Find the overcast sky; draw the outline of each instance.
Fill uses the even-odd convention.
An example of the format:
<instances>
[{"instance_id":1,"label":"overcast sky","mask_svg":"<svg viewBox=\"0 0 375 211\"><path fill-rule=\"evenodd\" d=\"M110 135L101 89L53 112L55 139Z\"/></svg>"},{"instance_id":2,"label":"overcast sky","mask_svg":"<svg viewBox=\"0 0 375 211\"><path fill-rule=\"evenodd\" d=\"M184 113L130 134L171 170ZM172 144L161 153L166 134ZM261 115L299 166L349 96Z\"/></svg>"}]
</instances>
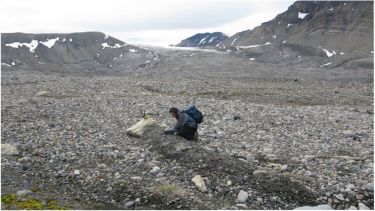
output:
<instances>
[{"instance_id":1,"label":"overcast sky","mask_svg":"<svg viewBox=\"0 0 375 211\"><path fill-rule=\"evenodd\" d=\"M230 36L238 32L253 28L272 19L278 14L284 12L295 1L281 0L176 0L67 0L62 1L44 0L9 0L0 2L0 26L1 32L49 33L65 33L89 31L100 31L128 43L135 44L167 45L176 43L197 33L212 32L220 31Z\"/></svg>"}]
</instances>

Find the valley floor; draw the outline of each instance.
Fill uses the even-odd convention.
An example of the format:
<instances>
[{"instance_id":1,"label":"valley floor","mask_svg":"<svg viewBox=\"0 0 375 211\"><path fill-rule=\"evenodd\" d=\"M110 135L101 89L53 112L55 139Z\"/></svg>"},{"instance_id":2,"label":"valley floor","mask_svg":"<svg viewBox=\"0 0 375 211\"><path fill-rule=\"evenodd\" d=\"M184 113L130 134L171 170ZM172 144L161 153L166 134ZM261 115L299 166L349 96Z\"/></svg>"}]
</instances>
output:
<instances>
[{"instance_id":1,"label":"valley floor","mask_svg":"<svg viewBox=\"0 0 375 211\"><path fill-rule=\"evenodd\" d=\"M110 76L88 76L64 74L41 73L36 71L3 70L1 81L1 143L16 146L19 154L1 156L1 190L3 198L22 190L29 190L26 196L38 199L45 210L52 200L59 206L78 209L293 209L302 206L328 204L336 209L374 207L374 157L373 70L323 69L265 65L249 61L223 53L206 51L182 51L171 49L155 49L161 56L146 69L124 75ZM174 122L167 109L172 106L183 107L193 102L205 114L205 120L199 127L199 142L190 144L198 148L216 152L225 160L250 168L242 173L227 166L225 172L215 169L205 168L204 156L194 164L188 161L168 159L143 143L144 140L126 136L126 130L140 119L143 111L149 114L162 125L172 126ZM197 166L209 189L207 193L199 192L190 180L198 173ZM283 189L273 189L271 181L286 185L285 190L301 190L301 201L297 196L289 197ZM2 199L2 209L14 209L21 205L16 200L6 203ZM236 197L242 189L250 197L244 202L239 202ZM287 185L298 184L301 189L290 189ZM247 182L250 178L259 181L255 183ZM17 198L25 197L23 193L18 192Z\"/></svg>"}]
</instances>

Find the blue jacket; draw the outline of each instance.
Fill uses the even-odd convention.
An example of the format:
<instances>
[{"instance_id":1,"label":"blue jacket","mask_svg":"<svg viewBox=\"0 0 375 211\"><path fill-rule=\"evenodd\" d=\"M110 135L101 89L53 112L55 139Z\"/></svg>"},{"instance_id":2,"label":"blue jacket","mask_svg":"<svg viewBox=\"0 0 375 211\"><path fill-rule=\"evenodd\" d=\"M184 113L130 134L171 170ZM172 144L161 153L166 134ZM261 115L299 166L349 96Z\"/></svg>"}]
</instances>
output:
<instances>
[{"instance_id":1,"label":"blue jacket","mask_svg":"<svg viewBox=\"0 0 375 211\"><path fill-rule=\"evenodd\" d=\"M178 111L177 113L177 117L178 121L174 127L173 130L178 134L186 127L197 128L197 124L193 118L189 115L184 112Z\"/></svg>"}]
</instances>

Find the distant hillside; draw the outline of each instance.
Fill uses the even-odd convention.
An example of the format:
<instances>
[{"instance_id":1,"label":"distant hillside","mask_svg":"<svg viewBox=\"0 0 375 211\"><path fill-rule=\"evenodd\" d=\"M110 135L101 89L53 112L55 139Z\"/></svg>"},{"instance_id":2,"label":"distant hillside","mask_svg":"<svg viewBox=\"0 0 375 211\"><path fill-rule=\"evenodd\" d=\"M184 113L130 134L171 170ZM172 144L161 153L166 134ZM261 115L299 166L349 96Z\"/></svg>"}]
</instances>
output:
<instances>
[{"instance_id":1,"label":"distant hillside","mask_svg":"<svg viewBox=\"0 0 375 211\"><path fill-rule=\"evenodd\" d=\"M373 38L374 34L373 27L373 2L350 2L336 1L332 2L324 1L298 1L289 7L287 11L278 15L272 20L261 25L253 29L240 32L230 37L221 44L218 49L234 52L247 57L251 60L264 62L285 63L296 63L307 62L313 65L317 65L328 68L342 65L347 66L351 65L372 68L373 64Z\"/></svg>"},{"instance_id":2,"label":"distant hillside","mask_svg":"<svg viewBox=\"0 0 375 211\"><path fill-rule=\"evenodd\" d=\"M2 69L7 68L12 68L53 72L76 72L105 73L124 72L144 67L156 56L153 52L127 44L117 39L100 32L85 32L81 33L61 34L35 34L13 33L1 33L1 55Z\"/></svg>"},{"instance_id":3,"label":"distant hillside","mask_svg":"<svg viewBox=\"0 0 375 211\"><path fill-rule=\"evenodd\" d=\"M212 33L199 33L186 39L183 40L178 44L174 46L183 47L202 47L213 46L217 46L222 43L222 41L228 38L229 37L220 32L216 32Z\"/></svg>"}]
</instances>

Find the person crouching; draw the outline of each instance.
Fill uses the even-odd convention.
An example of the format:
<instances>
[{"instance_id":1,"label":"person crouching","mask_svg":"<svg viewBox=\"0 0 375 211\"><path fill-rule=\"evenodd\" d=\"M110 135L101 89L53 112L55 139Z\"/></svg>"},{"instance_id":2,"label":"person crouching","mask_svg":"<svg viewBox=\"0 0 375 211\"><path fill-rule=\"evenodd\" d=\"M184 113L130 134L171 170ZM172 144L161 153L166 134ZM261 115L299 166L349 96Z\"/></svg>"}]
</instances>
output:
<instances>
[{"instance_id":1,"label":"person crouching","mask_svg":"<svg viewBox=\"0 0 375 211\"><path fill-rule=\"evenodd\" d=\"M165 134L174 134L182 137L188 140L192 140L197 141L197 132L198 126L194 119L188 114L184 112L183 112L178 109L174 107L169 108L169 112L177 121L176 125L171 129L164 131Z\"/></svg>"}]
</instances>

